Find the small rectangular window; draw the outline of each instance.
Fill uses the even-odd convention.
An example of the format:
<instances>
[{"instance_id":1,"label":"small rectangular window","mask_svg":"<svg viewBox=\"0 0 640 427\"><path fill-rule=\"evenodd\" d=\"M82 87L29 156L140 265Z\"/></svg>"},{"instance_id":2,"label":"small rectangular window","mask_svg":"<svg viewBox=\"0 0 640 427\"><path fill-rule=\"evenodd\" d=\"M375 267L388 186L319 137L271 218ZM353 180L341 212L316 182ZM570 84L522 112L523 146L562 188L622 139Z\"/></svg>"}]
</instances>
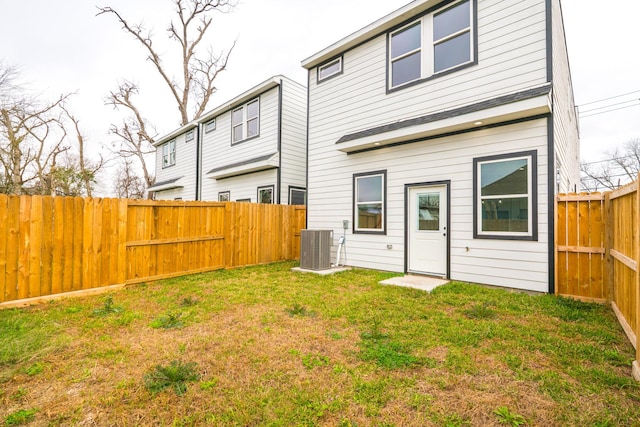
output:
<instances>
[{"instance_id":1,"label":"small rectangular window","mask_svg":"<svg viewBox=\"0 0 640 427\"><path fill-rule=\"evenodd\" d=\"M380 171L362 174L355 174L353 179L354 195L354 232L368 233L379 233L384 234L386 230L386 171Z\"/></svg>"},{"instance_id":2,"label":"small rectangular window","mask_svg":"<svg viewBox=\"0 0 640 427\"><path fill-rule=\"evenodd\" d=\"M274 204L274 186L266 186L264 187L259 187L258 190L258 199L257 197L258 203L270 204Z\"/></svg>"},{"instance_id":3,"label":"small rectangular window","mask_svg":"<svg viewBox=\"0 0 640 427\"><path fill-rule=\"evenodd\" d=\"M300 188L290 187L289 192L289 204L292 205L306 205L306 191L304 188Z\"/></svg>"},{"instance_id":4,"label":"small rectangular window","mask_svg":"<svg viewBox=\"0 0 640 427\"><path fill-rule=\"evenodd\" d=\"M251 201L251 199L250 198L247 198L243 199L237 199L236 202L241 202L250 203Z\"/></svg>"},{"instance_id":5,"label":"small rectangular window","mask_svg":"<svg viewBox=\"0 0 640 427\"><path fill-rule=\"evenodd\" d=\"M536 152L528 152L474 159L474 190L476 203L474 205L474 238L498 238L537 240L537 204L536 177L537 171Z\"/></svg>"},{"instance_id":6,"label":"small rectangular window","mask_svg":"<svg viewBox=\"0 0 640 427\"><path fill-rule=\"evenodd\" d=\"M211 120L205 124L205 133L209 133L216 129L216 121L217 120L213 119Z\"/></svg>"},{"instance_id":7,"label":"small rectangular window","mask_svg":"<svg viewBox=\"0 0 640 427\"><path fill-rule=\"evenodd\" d=\"M175 139L174 139L162 145L162 166L163 168L175 165L176 159L176 143Z\"/></svg>"},{"instance_id":8,"label":"small rectangular window","mask_svg":"<svg viewBox=\"0 0 640 427\"><path fill-rule=\"evenodd\" d=\"M194 138L194 130L189 130L185 135L185 142L189 142L193 140Z\"/></svg>"},{"instance_id":9,"label":"small rectangular window","mask_svg":"<svg viewBox=\"0 0 640 427\"><path fill-rule=\"evenodd\" d=\"M218 197L218 201L221 202L226 202L230 201L230 191L226 191L222 192L219 192Z\"/></svg>"},{"instance_id":10,"label":"small rectangular window","mask_svg":"<svg viewBox=\"0 0 640 427\"><path fill-rule=\"evenodd\" d=\"M322 81L331 77L342 73L342 57L339 57L325 64L319 66L317 71L318 75L318 82Z\"/></svg>"}]
</instances>

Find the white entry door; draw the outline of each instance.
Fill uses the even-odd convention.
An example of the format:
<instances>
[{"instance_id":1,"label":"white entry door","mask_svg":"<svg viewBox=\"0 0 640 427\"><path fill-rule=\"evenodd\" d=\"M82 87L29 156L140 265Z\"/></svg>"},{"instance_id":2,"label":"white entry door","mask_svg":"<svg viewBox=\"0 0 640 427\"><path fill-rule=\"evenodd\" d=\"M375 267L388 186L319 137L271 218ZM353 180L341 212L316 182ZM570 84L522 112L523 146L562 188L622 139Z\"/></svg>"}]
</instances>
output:
<instances>
[{"instance_id":1,"label":"white entry door","mask_svg":"<svg viewBox=\"0 0 640 427\"><path fill-rule=\"evenodd\" d=\"M410 187L408 193L408 268L409 272L429 274L429 275L446 276L447 272L447 186L443 185L420 187Z\"/></svg>"}]
</instances>

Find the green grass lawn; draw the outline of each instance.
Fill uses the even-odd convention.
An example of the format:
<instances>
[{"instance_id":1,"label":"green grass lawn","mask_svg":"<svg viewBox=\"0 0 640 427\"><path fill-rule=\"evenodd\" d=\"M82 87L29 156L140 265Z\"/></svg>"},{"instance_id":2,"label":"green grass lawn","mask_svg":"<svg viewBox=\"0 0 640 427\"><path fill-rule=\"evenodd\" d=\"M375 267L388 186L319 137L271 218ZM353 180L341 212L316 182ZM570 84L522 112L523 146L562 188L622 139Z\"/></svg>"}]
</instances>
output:
<instances>
[{"instance_id":1,"label":"green grass lawn","mask_svg":"<svg viewBox=\"0 0 640 427\"><path fill-rule=\"evenodd\" d=\"M534 296L454 282L436 289L433 293L377 284L393 274L364 270L354 270L329 276L292 273L293 262L218 272L134 286L109 295L57 301L43 306L0 311L0 423L7 425L102 425L337 426L554 426L640 426L640 385L630 377L634 352L609 307L550 296Z\"/></svg>"}]
</instances>

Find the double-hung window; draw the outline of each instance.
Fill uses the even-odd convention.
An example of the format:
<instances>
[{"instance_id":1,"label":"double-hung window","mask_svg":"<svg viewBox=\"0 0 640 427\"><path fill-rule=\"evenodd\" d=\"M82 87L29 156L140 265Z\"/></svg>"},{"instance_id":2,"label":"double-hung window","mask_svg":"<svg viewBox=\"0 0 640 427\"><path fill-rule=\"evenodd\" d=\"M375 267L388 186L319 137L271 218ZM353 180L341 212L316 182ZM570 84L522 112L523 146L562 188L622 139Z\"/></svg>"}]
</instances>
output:
<instances>
[{"instance_id":1,"label":"double-hung window","mask_svg":"<svg viewBox=\"0 0 640 427\"><path fill-rule=\"evenodd\" d=\"M162 145L162 167L164 168L170 166L175 165L176 159L176 140L174 139Z\"/></svg>"},{"instance_id":2,"label":"double-hung window","mask_svg":"<svg viewBox=\"0 0 640 427\"><path fill-rule=\"evenodd\" d=\"M377 233L384 234L386 231L386 171L379 171L361 174L355 174L353 178L354 200L354 232L367 233Z\"/></svg>"},{"instance_id":3,"label":"double-hung window","mask_svg":"<svg viewBox=\"0 0 640 427\"><path fill-rule=\"evenodd\" d=\"M439 73L470 63L474 60L473 13L472 5L475 0L463 0L451 4L427 14L403 27L389 34L389 88L393 89L412 82L428 78Z\"/></svg>"},{"instance_id":4,"label":"double-hung window","mask_svg":"<svg viewBox=\"0 0 640 427\"><path fill-rule=\"evenodd\" d=\"M233 110L231 115L232 123L232 143L235 143L259 135L259 99L255 99L244 105Z\"/></svg>"},{"instance_id":5,"label":"double-hung window","mask_svg":"<svg viewBox=\"0 0 640 427\"><path fill-rule=\"evenodd\" d=\"M536 151L534 151L474 159L474 184L475 200L474 213L475 217L474 226L474 238L484 238L537 240L537 193L536 189L537 177Z\"/></svg>"}]
</instances>

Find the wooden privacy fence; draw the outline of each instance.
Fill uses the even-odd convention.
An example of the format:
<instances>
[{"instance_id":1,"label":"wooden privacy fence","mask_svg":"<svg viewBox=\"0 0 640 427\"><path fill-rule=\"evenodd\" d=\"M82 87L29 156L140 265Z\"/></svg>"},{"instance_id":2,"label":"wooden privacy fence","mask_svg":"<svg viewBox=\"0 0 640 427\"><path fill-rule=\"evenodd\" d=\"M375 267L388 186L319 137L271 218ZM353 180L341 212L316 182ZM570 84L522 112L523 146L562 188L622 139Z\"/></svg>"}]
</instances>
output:
<instances>
[{"instance_id":1,"label":"wooden privacy fence","mask_svg":"<svg viewBox=\"0 0 640 427\"><path fill-rule=\"evenodd\" d=\"M300 230L305 227L306 209L302 206L291 206L224 202L141 201L121 199L102 199L37 196L0 196L0 303L76 291L85 291L115 285L131 284L194 273L298 258L300 250Z\"/></svg>"},{"instance_id":2,"label":"wooden privacy fence","mask_svg":"<svg viewBox=\"0 0 640 427\"><path fill-rule=\"evenodd\" d=\"M556 293L592 301L610 302L614 311L630 340L636 348L637 354L633 369L634 377L640 381L640 315L640 200L639 177L637 181L614 191L605 193L558 195L557 200L556 245Z\"/></svg>"}]
</instances>

